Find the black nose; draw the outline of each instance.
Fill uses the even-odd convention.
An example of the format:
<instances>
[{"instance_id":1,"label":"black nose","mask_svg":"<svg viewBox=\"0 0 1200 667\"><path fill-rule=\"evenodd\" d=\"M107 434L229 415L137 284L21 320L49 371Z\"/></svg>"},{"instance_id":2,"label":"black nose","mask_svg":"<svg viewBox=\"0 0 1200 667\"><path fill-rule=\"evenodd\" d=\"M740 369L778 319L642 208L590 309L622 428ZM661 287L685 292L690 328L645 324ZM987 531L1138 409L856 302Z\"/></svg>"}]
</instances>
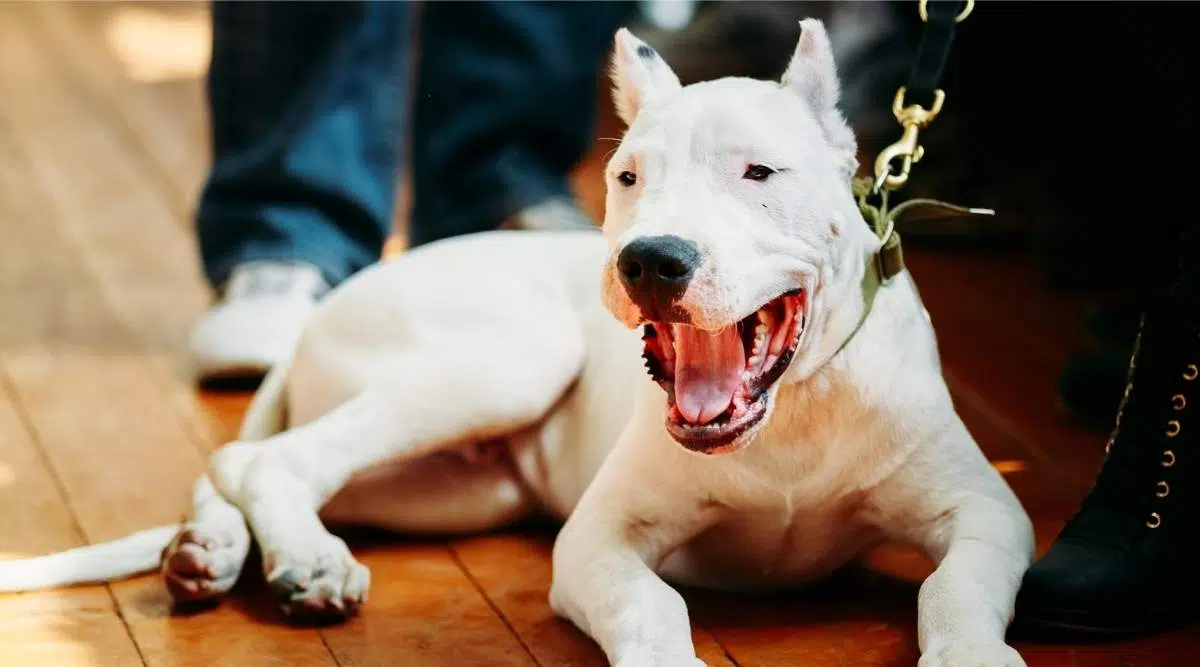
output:
<instances>
[{"instance_id":1,"label":"black nose","mask_svg":"<svg viewBox=\"0 0 1200 667\"><path fill-rule=\"evenodd\" d=\"M617 266L622 282L631 298L651 317L649 313L663 311L682 296L702 261L702 256L694 243L673 235L640 237L629 243L618 255Z\"/></svg>"}]
</instances>

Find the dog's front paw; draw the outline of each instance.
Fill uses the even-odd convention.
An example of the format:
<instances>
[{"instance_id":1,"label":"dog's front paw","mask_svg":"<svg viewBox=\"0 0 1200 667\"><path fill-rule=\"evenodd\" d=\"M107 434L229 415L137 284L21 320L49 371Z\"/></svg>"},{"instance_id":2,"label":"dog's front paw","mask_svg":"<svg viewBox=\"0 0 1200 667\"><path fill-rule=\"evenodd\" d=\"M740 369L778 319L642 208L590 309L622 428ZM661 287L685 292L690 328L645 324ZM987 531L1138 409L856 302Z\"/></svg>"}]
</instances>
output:
<instances>
[{"instance_id":1,"label":"dog's front paw","mask_svg":"<svg viewBox=\"0 0 1200 667\"><path fill-rule=\"evenodd\" d=\"M994 641L985 642L961 641L929 646L918 661L918 667L1026 667L1026 663L1016 650L1002 642Z\"/></svg>"},{"instance_id":2,"label":"dog's front paw","mask_svg":"<svg viewBox=\"0 0 1200 667\"><path fill-rule=\"evenodd\" d=\"M285 614L295 621L303 623L327 623L341 621L353 615L366 600L370 581L369 570L356 561L343 541L327 532L319 538L315 537L302 549L275 550L264 554L264 564L268 585Z\"/></svg>"}]
</instances>

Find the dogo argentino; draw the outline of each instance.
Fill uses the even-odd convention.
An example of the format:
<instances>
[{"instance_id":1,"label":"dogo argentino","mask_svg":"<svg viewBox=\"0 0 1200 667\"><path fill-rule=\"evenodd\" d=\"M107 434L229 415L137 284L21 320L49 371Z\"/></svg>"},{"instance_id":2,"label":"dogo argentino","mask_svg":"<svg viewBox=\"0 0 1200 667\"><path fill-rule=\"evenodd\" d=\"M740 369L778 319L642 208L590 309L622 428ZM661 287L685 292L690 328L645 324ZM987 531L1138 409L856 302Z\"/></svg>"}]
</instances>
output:
<instances>
[{"instance_id":1,"label":"dogo argentino","mask_svg":"<svg viewBox=\"0 0 1200 667\"><path fill-rule=\"evenodd\" d=\"M613 66L617 110L629 129L608 163L605 232L490 232L433 244L361 272L322 301L289 363L271 371L253 401L238 440L219 451L194 491L194 508L182 525L150 529L122 540L0 565L0 589L20 590L105 580L159 568L177 600L213 599L230 591L254 538L261 547L266 576L288 614L337 619L365 601L370 575L323 522L360 524L413 533L459 533L499 528L539 512L566 520L554 548L550 605L598 642L612 664L622 667L698 665L683 598L664 581L729 590L793 586L822 577L884 539L914 545L937 564L919 591L918 628L922 667L1013 666L1024 662L1004 640L1019 582L1033 555L1031 521L957 416L942 376L934 333L909 274L880 275L881 238L866 224L850 190L856 163L855 139L836 107L840 85L822 23L807 19L790 64L779 83L731 77L684 87L658 53L623 29L616 35Z\"/></svg>"}]
</instances>

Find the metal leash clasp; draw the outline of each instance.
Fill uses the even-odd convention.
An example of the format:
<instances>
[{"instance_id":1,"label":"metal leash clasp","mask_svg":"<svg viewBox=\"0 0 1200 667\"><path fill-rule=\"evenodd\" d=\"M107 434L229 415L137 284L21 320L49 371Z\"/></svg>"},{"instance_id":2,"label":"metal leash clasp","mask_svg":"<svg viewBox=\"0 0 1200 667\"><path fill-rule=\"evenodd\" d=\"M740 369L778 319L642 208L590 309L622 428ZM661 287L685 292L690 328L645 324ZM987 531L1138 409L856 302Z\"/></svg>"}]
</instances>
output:
<instances>
[{"instance_id":1,"label":"metal leash clasp","mask_svg":"<svg viewBox=\"0 0 1200 667\"><path fill-rule=\"evenodd\" d=\"M907 184L913 164L920 161L924 154L924 149L919 142L920 134L940 113L945 100L945 92L935 88L931 108L927 109L918 104L905 105L906 87L901 87L896 93L892 106L893 114L903 129L901 139L886 148L878 155L874 165L875 178L871 192L878 196L883 190L895 191ZM965 0L964 6L952 21L956 24L960 23L970 16L975 7L975 0ZM928 23L930 18L928 7L930 0L918 0L918 12L923 23ZM893 163L898 162L898 169L893 173Z\"/></svg>"},{"instance_id":2,"label":"metal leash clasp","mask_svg":"<svg viewBox=\"0 0 1200 667\"><path fill-rule=\"evenodd\" d=\"M873 184L873 192L878 193L884 188L890 191L894 191L904 186L908 180L913 164L920 161L924 154L924 149L919 142L919 134L940 114L945 98L945 93L940 89L935 90L933 102L930 108L926 109L919 104L905 105L906 87L900 87L893 101L892 111L903 132L900 139L881 151L877 157L874 166L875 180ZM893 163L899 162L898 169L893 171Z\"/></svg>"}]
</instances>

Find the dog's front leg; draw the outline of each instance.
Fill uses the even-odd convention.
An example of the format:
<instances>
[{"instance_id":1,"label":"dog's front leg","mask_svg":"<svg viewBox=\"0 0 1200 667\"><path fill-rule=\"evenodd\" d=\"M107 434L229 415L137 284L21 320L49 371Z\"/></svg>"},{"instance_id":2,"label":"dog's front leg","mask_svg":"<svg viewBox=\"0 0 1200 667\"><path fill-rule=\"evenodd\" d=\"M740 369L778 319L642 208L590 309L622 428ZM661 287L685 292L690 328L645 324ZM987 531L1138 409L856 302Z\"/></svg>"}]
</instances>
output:
<instances>
[{"instance_id":1,"label":"dog's front leg","mask_svg":"<svg viewBox=\"0 0 1200 667\"><path fill-rule=\"evenodd\" d=\"M623 436L557 537L553 555L553 582L549 600L556 613L569 619L599 644L615 667L696 667L705 665L695 655L687 609L681 595L653 571L671 552L717 520L712 505L699 502L684 479L679 464L652 463L646 459L647 442L631 443ZM675 447L674 443L660 443L665 447Z\"/></svg>"},{"instance_id":2,"label":"dog's front leg","mask_svg":"<svg viewBox=\"0 0 1200 667\"><path fill-rule=\"evenodd\" d=\"M1031 559L1032 534L1027 520L1004 504L988 499L977 499L953 511L944 527L934 528L935 532L945 531L945 536L934 536L933 555L942 554L935 571L922 584L918 598L918 637L922 652L920 667L959 667L963 665L978 665L982 667L1023 667L1025 663L1017 652L1004 643L1005 632L1012 617L1016 594Z\"/></svg>"},{"instance_id":3,"label":"dog's front leg","mask_svg":"<svg viewBox=\"0 0 1200 667\"><path fill-rule=\"evenodd\" d=\"M881 510L881 526L892 536L917 547L936 563L936 569L922 584L918 598L918 639L922 654L919 667L1024 667L1021 656L1004 641L1020 582L1033 557L1033 534L1031 522L1011 490L974 444L964 427L956 425L953 439L918 451L903 471L877 491L873 504Z\"/></svg>"}]
</instances>

